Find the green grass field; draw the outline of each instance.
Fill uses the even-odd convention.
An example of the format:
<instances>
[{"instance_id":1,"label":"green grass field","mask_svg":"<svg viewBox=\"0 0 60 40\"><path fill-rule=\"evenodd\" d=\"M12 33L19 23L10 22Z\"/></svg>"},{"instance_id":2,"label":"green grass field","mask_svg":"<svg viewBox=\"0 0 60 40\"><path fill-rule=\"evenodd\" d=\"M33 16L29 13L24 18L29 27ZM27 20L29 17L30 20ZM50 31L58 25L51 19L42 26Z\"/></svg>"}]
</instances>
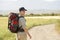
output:
<instances>
[{"instance_id":1,"label":"green grass field","mask_svg":"<svg viewBox=\"0 0 60 40\"><path fill-rule=\"evenodd\" d=\"M26 28L30 29L31 28L35 26L48 24L53 23L57 24L56 25L56 29L59 33L60 31L60 19L48 19L36 18L26 18ZM0 17L0 40L15 40L15 34L11 33L8 29L8 18L6 17Z\"/></svg>"}]
</instances>

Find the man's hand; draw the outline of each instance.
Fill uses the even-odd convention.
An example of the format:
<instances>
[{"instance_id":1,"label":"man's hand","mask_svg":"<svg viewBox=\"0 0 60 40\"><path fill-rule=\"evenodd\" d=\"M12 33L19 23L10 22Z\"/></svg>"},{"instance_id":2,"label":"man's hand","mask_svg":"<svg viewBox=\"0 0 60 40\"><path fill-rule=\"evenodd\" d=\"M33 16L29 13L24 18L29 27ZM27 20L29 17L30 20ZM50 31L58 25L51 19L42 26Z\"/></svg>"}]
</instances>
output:
<instances>
[{"instance_id":1,"label":"man's hand","mask_svg":"<svg viewBox=\"0 0 60 40\"><path fill-rule=\"evenodd\" d=\"M30 34L29 38L30 36L30 40L32 38Z\"/></svg>"},{"instance_id":2,"label":"man's hand","mask_svg":"<svg viewBox=\"0 0 60 40\"><path fill-rule=\"evenodd\" d=\"M28 35L30 38L31 40L32 37L29 33L28 31Z\"/></svg>"}]
</instances>

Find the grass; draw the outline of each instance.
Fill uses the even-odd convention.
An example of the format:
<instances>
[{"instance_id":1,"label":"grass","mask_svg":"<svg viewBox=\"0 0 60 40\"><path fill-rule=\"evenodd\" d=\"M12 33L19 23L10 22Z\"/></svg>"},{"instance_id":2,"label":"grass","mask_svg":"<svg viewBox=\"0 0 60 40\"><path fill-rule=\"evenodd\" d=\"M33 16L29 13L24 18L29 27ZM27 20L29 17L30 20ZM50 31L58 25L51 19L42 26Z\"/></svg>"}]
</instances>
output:
<instances>
[{"instance_id":1,"label":"grass","mask_svg":"<svg viewBox=\"0 0 60 40\"><path fill-rule=\"evenodd\" d=\"M53 23L57 24L56 25L56 29L59 33L60 31L60 19L48 19L36 18L26 18L26 20L27 24L26 22L27 27L25 27L29 29L35 26L48 24ZM0 17L0 40L15 40L15 34L10 32L8 29L8 24L7 26L8 22L8 18L6 17Z\"/></svg>"}]
</instances>

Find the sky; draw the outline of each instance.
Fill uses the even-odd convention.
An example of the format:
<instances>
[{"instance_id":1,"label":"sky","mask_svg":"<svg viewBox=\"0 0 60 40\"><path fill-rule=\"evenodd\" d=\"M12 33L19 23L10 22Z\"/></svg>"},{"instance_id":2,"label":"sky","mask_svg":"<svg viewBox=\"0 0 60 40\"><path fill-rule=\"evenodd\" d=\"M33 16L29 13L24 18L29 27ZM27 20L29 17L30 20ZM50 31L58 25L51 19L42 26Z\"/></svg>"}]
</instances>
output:
<instances>
[{"instance_id":1,"label":"sky","mask_svg":"<svg viewBox=\"0 0 60 40\"><path fill-rule=\"evenodd\" d=\"M60 10L60 1L58 0L0 0L0 10L17 10L21 7L24 7L28 10L39 10L43 9L56 10Z\"/></svg>"}]
</instances>

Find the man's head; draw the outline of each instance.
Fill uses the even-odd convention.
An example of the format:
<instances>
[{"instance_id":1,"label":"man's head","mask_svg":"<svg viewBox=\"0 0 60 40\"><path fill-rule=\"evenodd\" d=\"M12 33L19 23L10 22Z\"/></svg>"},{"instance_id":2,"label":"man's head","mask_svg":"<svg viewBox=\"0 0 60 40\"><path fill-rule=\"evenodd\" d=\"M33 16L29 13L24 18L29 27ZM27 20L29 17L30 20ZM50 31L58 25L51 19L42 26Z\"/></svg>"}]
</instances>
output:
<instances>
[{"instance_id":1,"label":"man's head","mask_svg":"<svg viewBox=\"0 0 60 40\"><path fill-rule=\"evenodd\" d=\"M25 11L28 11L23 7L22 7L18 9L20 10L19 11L20 15L25 15Z\"/></svg>"}]
</instances>

